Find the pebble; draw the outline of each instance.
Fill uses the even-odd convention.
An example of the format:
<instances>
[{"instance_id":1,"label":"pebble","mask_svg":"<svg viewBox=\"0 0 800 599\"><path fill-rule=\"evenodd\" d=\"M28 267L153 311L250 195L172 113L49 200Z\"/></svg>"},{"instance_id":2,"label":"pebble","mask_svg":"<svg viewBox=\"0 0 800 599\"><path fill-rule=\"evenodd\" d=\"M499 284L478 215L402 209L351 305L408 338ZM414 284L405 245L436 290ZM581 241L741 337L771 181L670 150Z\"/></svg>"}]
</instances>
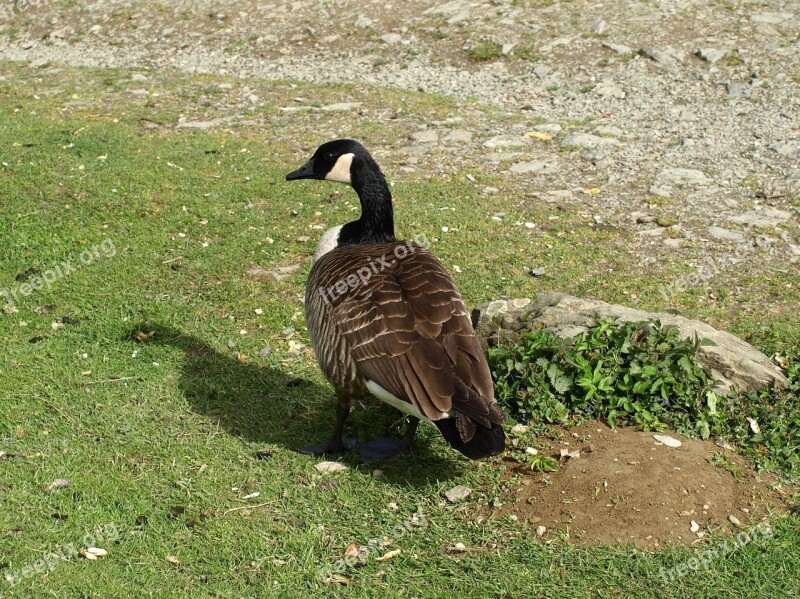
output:
<instances>
[{"instance_id":1,"label":"pebble","mask_svg":"<svg viewBox=\"0 0 800 599\"><path fill-rule=\"evenodd\" d=\"M449 490L444 493L447 500L451 503L456 503L465 499L472 493L472 489L463 485L459 485Z\"/></svg>"}]
</instances>

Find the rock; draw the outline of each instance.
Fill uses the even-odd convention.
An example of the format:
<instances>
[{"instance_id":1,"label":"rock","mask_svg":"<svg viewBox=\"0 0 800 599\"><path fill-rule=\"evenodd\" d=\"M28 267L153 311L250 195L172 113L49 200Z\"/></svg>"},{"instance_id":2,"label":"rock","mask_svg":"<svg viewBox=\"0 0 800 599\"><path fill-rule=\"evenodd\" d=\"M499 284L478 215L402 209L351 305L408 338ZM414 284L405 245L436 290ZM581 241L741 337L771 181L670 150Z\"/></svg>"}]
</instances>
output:
<instances>
[{"instance_id":1,"label":"rock","mask_svg":"<svg viewBox=\"0 0 800 599\"><path fill-rule=\"evenodd\" d=\"M517 424L510 430L511 434L519 435L524 434L529 430L529 426L522 424Z\"/></svg>"},{"instance_id":2,"label":"rock","mask_svg":"<svg viewBox=\"0 0 800 599\"><path fill-rule=\"evenodd\" d=\"M527 139L522 136L514 135L501 135L499 136L495 136L487 140L483 143L483 147L492 149L496 148L519 147L527 145L528 143Z\"/></svg>"},{"instance_id":3,"label":"rock","mask_svg":"<svg viewBox=\"0 0 800 599\"><path fill-rule=\"evenodd\" d=\"M547 75L551 73L553 68L546 65L538 65L533 68L533 73L536 77L540 79L544 79Z\"/></svg>"},{"instance_id":4,"label":"rock","mask_svg":"<svg viewBox=\"0 0 800 599\"><path fill-rule=\"evenodd\" d=\"M706 186L713 182L703 172L695 169L681 168L668 168L661 171L656 178L656 183L660 185L667 184L698 186Z\"/></svg>"},{"instance_id":5,"label":"rock","mask_svg":"<svg viewBox=\"0 0 800 599\"><path fill-rule=\"evenodd\" d=\"M676 327L682 337L692 339L697 338L710 340L715 345L704 345L699 348L697 356L699 363L711 372L713 378L723 383L719 392L728 393L734 386L746 392L773 385L786 387L788 382L778 367L766 356L734 335L716 329L702 322L663 312L647 312L620 305L580 298L557 292L541 293L534 301L527 298L519 300L502 299L477 306L472 313L472 319L476 332L488 346L516 339L526 331L548 331L562 338L572 337L588 330L606 318L618 323L659 320L663 325Z\"/></svg>"},{"instance_id":6,"label":"rock","mask_svg":"<svg viewBox=\"0 0 800 599\"><path fill-rule=\"evenodd\" d=\"M780 25L786 21L791 20L793 16L792 13L786 13L764 12L751 16L751 20L755 23L773 25Z\"/></svg>"},{"instance_id":7,"label":"rock","mask_svg":"<svg viewBox=\"0 0 800 599\"><path fill-rule=\"evenodd\" d=\"M672 437L667 435L656 434L652 436L656 441L668 447L673 448L678 448L682 446L682 442Z\"/></svg>"},{"instance_id":8,"label":"rock","mask_svg":"<svg viewBox=\"0 0 800 599\"><path fill-rule=\"evenodd\" d=\"M728 82L726 85L726 90L729 96L733 98L745 98L750 96L751 92L751 87L747 84L735 82Z\"/></svg>"},{"instance_id":9,"label":"rock","mask_svg":"<svg viewBox=\"0 0 800 599\"><path fill-rule=\"evenodd\" d=\"M722 59L730 50L725 49L705 48L701 48L694 53L701 59L711 64L715 63Z\"/></svg>"},{"instance_id":10,"label":"rock","mask_svg":"<svg viewBox=\"0 0 800 599\"><path fill-rule=\"evenodd\" d=\"M37 58L28 63L28 67L32 69L45 68L49 63L48 59L43 58Z\"/></svg>"},{"instance_id":11,"label":"rock","mask_svg":"<svg viewBox=\"0 0 800 599\"><path fill-rule=\"evenodd\" d=\"M439 135L437 131L433 129L428 129L413 133L411 137L415 142L420 143L437 143L439 140Z\"/></svg>"},{"instance_id":12,"label":"rock","mask_svg":"<svg viewBox=\"0 0 800 599\"><path fill-rule=\"evenodd\" d=\"M608 49L618 54L624 55L628 55L633 53L633 49L625 45L611 42L603 42L603 47Z\"/></svg>"},{"instance_id":13,"label":"rock","mask_svg":"<svg viewBox=\"0 0 800 599\"><path fill-rule=\"evenodd\" d=\"M540 538L543 537L547 530L547 528L543 525L538 525L536 529L536 536Z\"/></svg>"},{"instance_id":14,"label":"rock","mask_svg":"<svg viewBox=\"0 0 800 599\"><path fill-rule=\"evenodd\" d=\"M728 218L730 221L737 224L759 227L766 227L775 226L789 221L794 217L791 212L771 207L764 207L760 209L744 213L740 215Z\"/></svg>"},{"instance_id":15,"label":"rock","mask_svg":"<svg viewBox=\"0 0 800 599\"><path fill-rule=\"evenodd\" d=\"M554 136L562 131L562 126L557 123L545 123L543 124L535 125L532 130Z\"/></svg>"},{"instance_id":16,"label":"rock","mask_svg":"<svg viewBox=\"0 0 800 599\"><path fill-rule=\"evenodd\" d=\"M557 167L553 162L537 161L531 161L527 162L522 162L514 164L509 167L509 171L516 174L527 174L529 173L544 174L548 175L557 173Z\"/></svg>"},{"instance_id":17,"label":"rock","mask_svg":"<svg viewBox=\"0 0 800 599\"><path fill-rule=\"evenodd\" d=\"M626 94L624 90L618 85L609 81L602 81L593 91L601 96L621 99L625 98Z\"/></svg>"},{"instance_id":18,"label":"rock","mask_svg":"<svg viewBox=\"0 0 800 599\"><path fill-rule=\"evenodd\" d=\"M537 277L541 277L545 275L547 270L543 267L536 267L538 268L533 268L529 271L531 275L532 276Z\"/></svg>"},{"instance_id":19,"label":"rock","mask_svg":"<svg viewBox=\"0 0 800 599\"><path fill-rule=\"evenodd\" d=\"M742 526L741 522L737 517L733 515L728 515L728 520L733 524L738 527Z\"/></svg>"},{"instance_id":20,"label":"rock","mask_svg":"<svg viewBox=\"0 0 800 599\"><path fill-rule=\"evenodd\" d=\"M395 44L400 42L402 38L401 34L393 33L389 33L381 36L381 40L385 43L390 44Z\"/></svg>"},{"instance_id":21,"label":"rock","mask_svg":"<svg viewBox=\"0 0 800 599\"><path fill-rule=\"evenodd\" d=\"M769 144L769 148L778 154L785 157L800 160L800 141L791 140L786 142L774 142Z\"/></svg>"},{"instance_id":22,"label":"rock","mask_svg":"<svg viewBox=\"0 0 800 599\"><path fill-rule=\"evenodd\" d=\"M690 523L690 532L695 533L699 531L701 527L700 526L696 521L692 520Z\"/></svg>"},{"instance_id":23,"label":"rock","mask_svg":"<svg viewBox=\"0 0 800 599\"><path fill-rule=\"evenodd\" d=\"M359 102L343 102L341 103L336 103L323 106L321 108L322 111L330 112L343 111L351 111L358 107L363 103Z\"/></svg>"},{"instance_id":24,"label":"rock","mask_svg":"<svg viewBox=\"0 0 800 599\"><path fill-rule=\"evenodd\" d=\"M454 129L447 134L444 139L445 142L454 143L471 143L473 136L472 132L467 130L461 129Z\"/></svg>"},{"instance_id":25,"label":"rock","mask_svg":"<svg viewBox=\"0 0 800 599\"><path fill-rule=\"evenodd\" d=\"M741 233L714 226L709 226L707 230L710 236L717 240L730 241L741 241L745 238Z\"/></svg>"},{"instance_id":26,"label":"rock","mask_svg":"<svg viewBox=\"0 0 800 599\"><path fill-rule=\"evenodd\" d=\"M607 31L608 25L606 21L601 18L597 18L590 24L589 29L590 32L597 35L601 35Z\"/></svg>"},{"instance_id":27,"label":"rock","mask_svg":"<svg viewBox=\"0 0 800 599\"><path fill-rule=\"evenodd\" d=\"M643 48L639 50L639 54L654 61L655 62L667 66L671 66L675 65L676 61L675 57L665 52L655 48Z\"/></svg>"},{"instance_id":28,"label":"rock","mask_svg":"<svg viewBox=\"0 0 800 599\"><path fill-rule=\"evenodd\" d=\"M472 489L463 485L459 485L445 492L445 496L450 503L456 503L465 499L472 493Z\"/></svg>"},{"instance_id":29,"label":"rock","mask_svg":"<svg viewBox=\"0 0 800 599\"><path fill-rule=\"evenodd\" d=\"M577 133L567 136L562 142L562 147L596 148L602 146L618 144L618 140L611 138L606 138L587 133Z\"/></svg>"}]
</instances>

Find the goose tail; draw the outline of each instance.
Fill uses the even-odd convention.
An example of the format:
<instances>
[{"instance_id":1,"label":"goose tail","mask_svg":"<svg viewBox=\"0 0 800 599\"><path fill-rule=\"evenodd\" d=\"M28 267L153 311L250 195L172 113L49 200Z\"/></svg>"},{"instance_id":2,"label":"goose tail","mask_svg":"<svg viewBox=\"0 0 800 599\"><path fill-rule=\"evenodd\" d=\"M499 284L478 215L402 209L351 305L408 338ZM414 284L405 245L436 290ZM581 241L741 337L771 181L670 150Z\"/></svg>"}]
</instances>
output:
<instances>
[{"instance_id":1,"label":"goose tail","mask_svg":"<svg viewBox=\"0 0 800 599\"><path fill-rule=\"evenodd\" d=\"M462 433L459 429L459 420L467 418L459 414L452 418L445 418L434 422L442 435L452 447L470 459L476 460L500 454L505 450L505 435L501 424L496 422L490 422L490 428L472 423L474 427L474 434L466 442L462 437Z\"/></svg>"}]
</instances>

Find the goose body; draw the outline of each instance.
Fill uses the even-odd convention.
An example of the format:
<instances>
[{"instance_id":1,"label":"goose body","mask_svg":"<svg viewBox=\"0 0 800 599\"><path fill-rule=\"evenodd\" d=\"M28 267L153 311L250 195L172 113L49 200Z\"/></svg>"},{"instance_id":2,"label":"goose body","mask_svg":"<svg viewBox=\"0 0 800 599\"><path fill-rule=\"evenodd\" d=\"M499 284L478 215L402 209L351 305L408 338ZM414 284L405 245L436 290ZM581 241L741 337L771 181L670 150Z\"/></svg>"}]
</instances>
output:
<instances>
[{"instance_id":1,"label":"goose body","mask_svg":"<svg viewBox=\"0 0 800 599\"><path fill-rule=\"evenodd\" d=\"M494 400L493 385L488 365L458 290L441 262L422 244L395 240L391 196L379 167L361 145L349 140L339 140L322 145L308 163L286 177L336 180L353 185L362 203L362 218L325 232L317 248L306 291L305 311L310 338L322 372L335 389L339 403L336 428L330 441L299 450L314 454L340 450L342 428L353 401L372 395L411 416L408 432L403 440L379 440L360 448L364 458L387 458L410 448L418 421L423 420L435 425L450 445L472 460L502 453L506 443L502 428L505 415Z\"/></svg>"}]
</instances>

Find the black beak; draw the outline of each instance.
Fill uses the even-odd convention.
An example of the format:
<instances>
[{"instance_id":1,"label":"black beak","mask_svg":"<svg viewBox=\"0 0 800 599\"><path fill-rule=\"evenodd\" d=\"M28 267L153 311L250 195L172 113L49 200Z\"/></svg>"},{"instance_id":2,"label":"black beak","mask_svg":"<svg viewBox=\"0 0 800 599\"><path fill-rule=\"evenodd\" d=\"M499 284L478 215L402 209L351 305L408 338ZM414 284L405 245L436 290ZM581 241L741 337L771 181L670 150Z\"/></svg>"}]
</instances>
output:
<instances>
[{"instance_id":1,"label":"black beak","mask_svg":"<svg viewBox=\"0 0 800 599\"><path fill-rule=\"evenodd\" d=\"M312 158L305 164L298 169L286 175L286 180L288 181L302 179L306 179L315 178L314 167L314 159Z\"/></svg>"}]
</instances>

